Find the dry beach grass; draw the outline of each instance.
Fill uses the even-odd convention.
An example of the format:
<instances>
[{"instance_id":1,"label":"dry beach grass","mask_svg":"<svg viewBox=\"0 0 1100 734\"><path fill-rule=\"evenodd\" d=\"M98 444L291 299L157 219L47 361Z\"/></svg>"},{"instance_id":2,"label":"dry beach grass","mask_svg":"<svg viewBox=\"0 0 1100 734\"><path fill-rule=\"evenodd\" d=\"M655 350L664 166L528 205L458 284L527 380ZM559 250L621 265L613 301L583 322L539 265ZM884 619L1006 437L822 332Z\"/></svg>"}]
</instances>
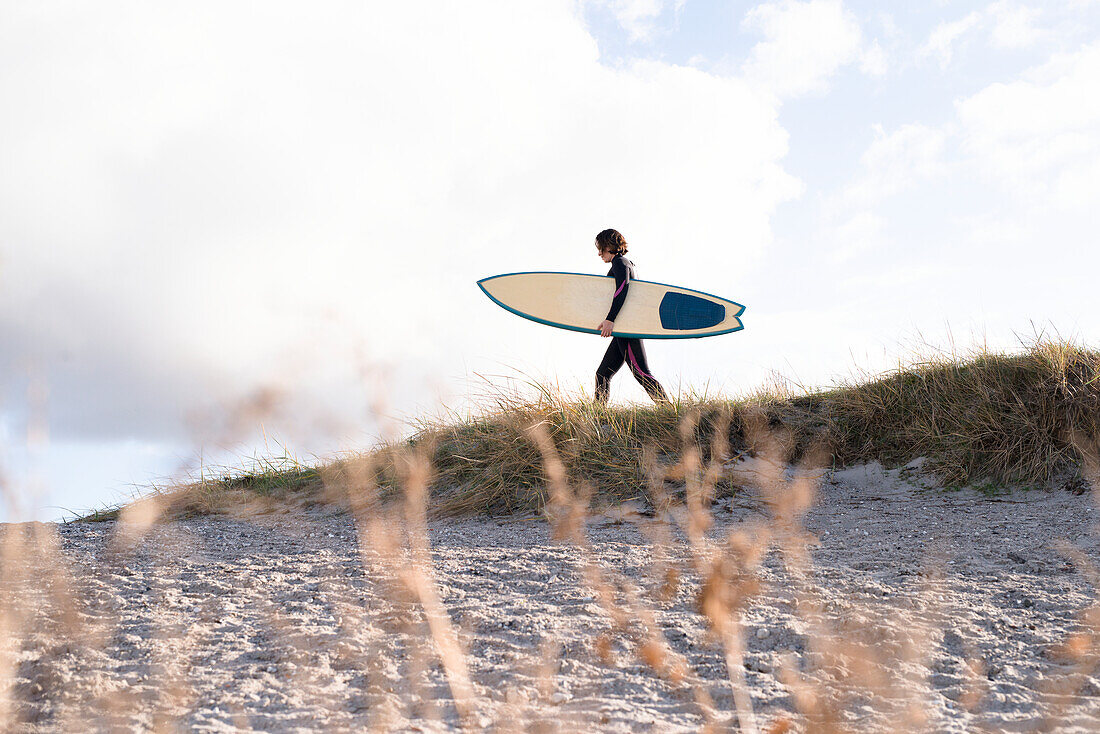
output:
<instances>
[{"instance_id":1,"label":"dry beach grass","mask_svg":"<svg viewBox=\"0 0 1100 734\"><path fill-rule=\"evenodd\" d=\"M638 730L845 731L1093 730L1100 725L1100 615L1094 566L1100 560L1094 503L1076 490L1096 485L1100 355L1071 345L1039 342L1025 353L932 361L828 393L603 411L547 393L530 400L506 398L486 414L448 425L426 426L413 440L318 467L280 466L160 493L103 516L108 522L6 526L0 547L0 717L7 729L34 731L137 729L616 731Z\"/></svg>"},{"instance_id":2,"label":"dry beach grass","mask_svg":"<svg viewBox=\"0 0 1100 734\"><path fill-rule=\"evenodd\" d=\"M759 435L780 441L779 452L795 462L811 449L826 453L830 466L876 461L893 466L924 456L947 486L980 483L990 489L1010 485L1040 486L1054 481L1080 485L1078 437L1100 436L1100 353L1063 341L1037 340L1020 353L924 354L885 375L869 376L826 391L799 391L782 386L737 400L689 396L668 407L638 406L604 408L537 384L533 393L499 392L487 395L479 412L424 423L410 439L320 466L306 466L285 455L281 461L264 460L245 470L210 472L200 481L157 492L168 516L205 515L278 499L326 502L324 473L340 472L343 465L369 463L384 494L399 487L397 466L410 448L428 457L433 467L431 513L443 516L540 512L549 500L541 457L527 433L531 425L543 425L569 473L591 484L597 503L636 499L650 503L644 456L651 449L665 468L680 466L681 427L685 416L693 416L694 440L706 457L712 433L720 425L732 455L755 454ZM94 512L88 519L114 519L117 509ZM729 490L719 476L720 490Z\"/></svg>"}]
</instances>

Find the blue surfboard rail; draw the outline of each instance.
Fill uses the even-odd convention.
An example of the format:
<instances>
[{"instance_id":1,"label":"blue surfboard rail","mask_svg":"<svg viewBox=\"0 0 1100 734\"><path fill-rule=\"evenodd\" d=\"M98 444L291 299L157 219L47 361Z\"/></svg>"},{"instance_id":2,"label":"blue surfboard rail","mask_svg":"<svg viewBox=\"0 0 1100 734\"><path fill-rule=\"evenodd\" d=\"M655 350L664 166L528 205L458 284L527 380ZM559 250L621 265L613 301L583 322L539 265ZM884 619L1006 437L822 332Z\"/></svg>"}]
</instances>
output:
<instances>
[{"instance_id":1,"label":"blue surfboard rail","mask_svg":"<svg viewBox=\"0 0 1100 734\"><path fill-rule=\"evenodd\" d=\"M601 333L598 329L582 327L550 321L518 310L498 300L482 284L494 279L518 275L541 274L568 275L601 278L611 278L594 274L557 271L521 271L490 276L477 281L478 286L486 296L500 307L525 319L553 327L584 333L597 334ZM614 333L614 336L625 338L652 339L672 339L703 338L736 332L744 329L744 324L739 321L739 325L729 329L701 334L675 334L661 335L638 333ZM739 319L747 308L743 305L709 293L675 285L638 279L630 282L647 283L660 286L677 289L731 304L738 308L732 317Z\"/></svg>"}]
</instances>

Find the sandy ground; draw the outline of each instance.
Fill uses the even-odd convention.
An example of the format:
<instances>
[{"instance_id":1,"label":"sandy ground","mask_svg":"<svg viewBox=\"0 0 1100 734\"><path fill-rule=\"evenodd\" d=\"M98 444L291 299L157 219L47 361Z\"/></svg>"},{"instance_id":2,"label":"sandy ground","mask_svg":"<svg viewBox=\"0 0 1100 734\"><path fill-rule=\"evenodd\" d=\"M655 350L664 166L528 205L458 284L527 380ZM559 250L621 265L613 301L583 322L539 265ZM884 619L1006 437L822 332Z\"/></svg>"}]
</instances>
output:
<instances>
[{"instance_id":1,"label":"sandy ground","mask_svg":"<svg viewBox=\"0 0 1100 734\"><path fill-rule=\"evenodd\" d=\"M10 668L15 680L6 713L18 731L148 729L313 731L320 729L449 730L461 727L450 689L417 603L402 601L391 574L361 552L355 523L346 515L316 509L249 520L199 519L155 527L130 549L111 541L116 523L62 525L41 534L23 568L37 593L15 598L18 572L3 575ZM1100 677L1093 677L1094 660L1078 672L1060 650L1068 636L1087 631L1079 617L1097 598L1088 567L1100 557L1093 499L1061 490L1021 490L991 497L974 490L943 491L915 471L885 471L874 465L826 474L804 528L818 538L809 579L793 578L775 551L764 557L759 572L763 590L744 607L744 672L756 719L762 730L787 716L803 731L783 664L802 673L810 691L835 693L842 719L854 731L896 729L909 711L925 718L915 729L933 731L1100 731ZM631 624L654 626L689 664L695 684L662 676L641 660L631 635L611 635L608 614L581 580L582 550L554 540L543 520L489 519L431 523L433 570L444 605L459 632L476 697L469 728L563 731L697 731L707 721L726 731L737 726L726 658L697 609L698 580L689 574L670 599L652 593L651 564L688 555L682 538L658 550L634 524L602 514L586 525L598 563L641 591L654 617ZM716 505L713 538L768 519L760 498L749 490ZM872 654L865 663L836 651L849 642ZM30 531L6 526L4 536ZM62 556L68 575L56 573Z\"/></svg>"}]
</instances>

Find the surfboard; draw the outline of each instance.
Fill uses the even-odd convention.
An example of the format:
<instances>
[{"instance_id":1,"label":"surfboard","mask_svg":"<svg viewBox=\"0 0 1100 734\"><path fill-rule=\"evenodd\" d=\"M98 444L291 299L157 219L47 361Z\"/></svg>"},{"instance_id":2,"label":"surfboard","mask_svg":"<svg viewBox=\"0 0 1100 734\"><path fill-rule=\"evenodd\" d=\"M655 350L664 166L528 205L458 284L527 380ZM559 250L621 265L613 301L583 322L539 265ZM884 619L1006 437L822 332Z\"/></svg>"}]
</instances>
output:
<instances>
[{"instance_id":1,"label":"surfboard","mask_svg":"<svg viewBox=\"0 0 1100 734\"><path fill-rule=\"evenodd\" d=\"M489 298L503 308L526 319L562 329L596 334L610 307L615 290L614 277L588 274L553 272L520 272L482 278L477 284ZM740 318L746 307L733 301L691 289L643 280L631 280L624 305L615 321L613 335L628 338L661 339L708 337L738 331L744 328Z\"/></svg>"}]
</instances>

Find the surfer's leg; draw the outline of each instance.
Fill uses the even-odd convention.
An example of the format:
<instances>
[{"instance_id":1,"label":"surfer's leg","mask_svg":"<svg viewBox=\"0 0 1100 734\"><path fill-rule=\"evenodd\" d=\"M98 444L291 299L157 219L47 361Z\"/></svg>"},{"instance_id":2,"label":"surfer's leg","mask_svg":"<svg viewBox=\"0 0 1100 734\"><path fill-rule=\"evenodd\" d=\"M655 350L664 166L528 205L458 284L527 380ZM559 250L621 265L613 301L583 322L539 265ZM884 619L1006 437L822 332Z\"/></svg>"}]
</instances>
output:
<instances>
[{"instance_id":1,"label":"surfer's leg","mask_svg":"<svg viewBox=\"0 0 1100 734\"><path fill-rule=\"evenodd\" d=\"M609 397L609 389L611 377L618 371L623 364L625 359L623 344L624 340L617 337L613 337L601 363L596 372L596 383L595 396L598 403L606 404Z\"/></svg>"},{"instance_id":2,"label":"surfer's leg","mask_svg":"<svg viewBox=\"0 0 1100 734\"><path fill-rule=\"evenodd\" d=\"M629 366L636 379L643 387L655 403L668 403L669 401L662 387L650 372L642 342L638 339L628 339L626 343L626 355Z\"/></svg>"}]
</instances>

